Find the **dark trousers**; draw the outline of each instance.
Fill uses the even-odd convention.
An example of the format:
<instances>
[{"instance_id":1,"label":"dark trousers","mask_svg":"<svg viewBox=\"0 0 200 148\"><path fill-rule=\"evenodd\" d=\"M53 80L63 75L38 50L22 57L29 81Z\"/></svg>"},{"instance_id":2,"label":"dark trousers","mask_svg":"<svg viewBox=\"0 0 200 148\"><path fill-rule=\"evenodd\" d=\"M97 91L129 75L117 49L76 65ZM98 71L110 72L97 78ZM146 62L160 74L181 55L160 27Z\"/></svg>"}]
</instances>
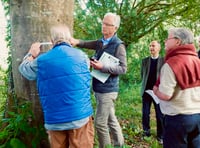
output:
<instances>
[{"instance_id":1,"label":"dark trousers","mask_svg":"<svg viewBox=\"0 0 200 148\"><path fill-rule=\"evenodd\" d=\"M200 114L194 114L192 115L181 115L171 116L165 115L164 120L164 127L165 129L163 143L164 148L200 148Z\"/></svg>"},{"instance_id":2,"label":"dark trousers","mask_svg":"<svg viewBox=\"0 0 200 148\"><path fill-rule=\"evenodd\" d=\"M150 115L151 105L153 102L156 116L157 134L158 139L159 138L163 138L163 114L161 112L159 104L157 104L154 102L152 97L146 93L144 93L144 95L142 97L142 123L144 134L149 135L150 133Z\"/></svg>"}]
</instances>

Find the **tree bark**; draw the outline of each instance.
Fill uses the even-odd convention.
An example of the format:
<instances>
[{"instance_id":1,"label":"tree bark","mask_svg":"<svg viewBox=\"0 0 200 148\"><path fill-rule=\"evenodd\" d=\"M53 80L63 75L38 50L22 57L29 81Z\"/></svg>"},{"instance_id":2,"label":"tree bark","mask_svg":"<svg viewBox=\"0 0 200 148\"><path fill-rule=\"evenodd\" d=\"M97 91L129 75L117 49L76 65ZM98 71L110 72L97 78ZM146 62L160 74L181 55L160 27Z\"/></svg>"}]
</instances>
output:
<instances>
[{"instance_id":1,"label":"tree bark","mask_svg":"<svg viewBox=\"0 0 200 148\"><path fill-rule=\"evenodd\" d=\"M11 47L12 69L13 85L15 93L19 102L22 101L27 100L31 101L32 105L32 109L35 116L35 120L33 121L33 125L39 126L39 125L43 124L43 116L40 104L37 90L35 81L29 81L22 77L18 70L18 67L33 42L38 42L50 41L50 28L52 25L60 23L67 24L72 32L73 26L73 18L74 4L74 0L15 0L11 0L10 3L11 37ZM8 101L9 106L13 104L11 97ZM47 50L52 47L48 46L42 50Z\"/></svg>"}]
</instances>

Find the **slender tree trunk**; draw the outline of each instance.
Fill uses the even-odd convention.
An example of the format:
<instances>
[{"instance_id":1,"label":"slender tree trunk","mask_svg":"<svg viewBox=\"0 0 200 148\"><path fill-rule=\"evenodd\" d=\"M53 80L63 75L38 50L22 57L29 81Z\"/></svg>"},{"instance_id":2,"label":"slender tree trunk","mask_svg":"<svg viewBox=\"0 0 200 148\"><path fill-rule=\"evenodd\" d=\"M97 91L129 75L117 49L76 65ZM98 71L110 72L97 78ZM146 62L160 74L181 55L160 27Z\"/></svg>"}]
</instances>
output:
<instances>
[{"instance_id":1,"label":"slender tree trunk","mask_svg":"<svg viewBox=\"0 0 200 148\"><path fill-rule=\"evenodd\" d=\"M70 27L71 31L73 27L73 17L74 1L72 0L14 0L10 0L10 4L11 36L11 45L12 65L12 69L13 87L17 98L19 102L22 101L27 100L31 101L32 105L32 109L35 116L35 120L33 121L33 125L39 126L39 125L43 124L43 116L40 105L38 94L36 87L36 81L29 81L22 77L18 70L18 67L27 51L28 51L32 43L38 41L42 42L46 41L50 41L49 32L51 26L55 24L62 23L66 24ZM12 98L8 98L8 106L11 107L14 103ZM50 46L42 50L47 50Z\"/></svg>"}]
</instances>

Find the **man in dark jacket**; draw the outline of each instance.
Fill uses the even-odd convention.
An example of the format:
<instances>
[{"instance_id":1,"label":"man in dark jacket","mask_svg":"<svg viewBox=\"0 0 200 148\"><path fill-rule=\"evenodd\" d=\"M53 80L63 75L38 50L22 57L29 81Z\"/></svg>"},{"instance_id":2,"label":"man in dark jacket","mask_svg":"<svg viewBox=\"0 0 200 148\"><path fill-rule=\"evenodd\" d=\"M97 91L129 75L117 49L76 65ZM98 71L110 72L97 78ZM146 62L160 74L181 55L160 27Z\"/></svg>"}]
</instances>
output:
<instances>
[{"instance_id":1,"label":"man in dark jacket","mask_svg":"<svg viewBox=\"0 0 200 148\"><path fill-rule=\"evenodd\" d=\"M94 61L90 62L91 66L96 70L98 70L102 73L110 75L106 81L104 82L99 81L97 78L93 77L93 81L92 83L97 103L97 109L96 114L95 125L98 137L99 145L100 148L104 148L107 145L111 145L111 140L109 132L112 137L114 147L115 146L121 147L124 143L124 140L121 128L116 116L115 117L115 112L114 103L118 95L119 85L119 74L125 74L127 70L126 53L125 47L123 43L117 36L117 31L119 27L120 23L120 17L113 13L106 13L102 21L102 31L103 37L98 40L90 41L83 41L76 39L72 38L71 41L72 45L77 46L82 48L86 48L95 50ZM103 63L99 60L103 53L107 53L115 57L119 60L119 64L114 65L107 63Z\"/></svg>"},{"instance_id":2,"label":"man in dark jacket","mask_svg":"<svg viewBox=\"0 0 200 148\"><path fill-rule=\"evenodd\" d=\"M53 48L47 52L39 55L41 43L34 43L23 60L19 67L19 70L24 77L30 80L37 80L37 84L40 100L44 114L45 126L49 135L50 142L51 148L66 147L76 147L93 148L93 141L94 135L93 126L93 122L91 118L93 112L90 97L90 75L88 59L86 55L81 51L77 49L70 47L69 40L71 36L68 27L64 25L57 25L51 29L51 36Z\"/></svg>"},{"instance_id":3,"label":"man in dark jacket","mask_svg":"<svg viewBox=\"0 0 200 148\"><path fill-rule=\"evenodd\" d=\"M157 41L152 41L149 46L150 56L147 57L142 60L141 69L142 86L141 86L142 106L142 120L143 132L143 136L150 136L150 115L151 105L153 102L154 106L156 115L157 131L157 138L160 143L162 143L163 135L163 129L162 120L163 116L160 110L159 103L160 102L155 102L158 100L154 100L152 96L145 91L149 90L147 91L152 91L153 89L153 87L160 73L160 70L164 62L164 58L159 56L159 54L161 47L159 42Z\"/></svg>"}]
</instances>

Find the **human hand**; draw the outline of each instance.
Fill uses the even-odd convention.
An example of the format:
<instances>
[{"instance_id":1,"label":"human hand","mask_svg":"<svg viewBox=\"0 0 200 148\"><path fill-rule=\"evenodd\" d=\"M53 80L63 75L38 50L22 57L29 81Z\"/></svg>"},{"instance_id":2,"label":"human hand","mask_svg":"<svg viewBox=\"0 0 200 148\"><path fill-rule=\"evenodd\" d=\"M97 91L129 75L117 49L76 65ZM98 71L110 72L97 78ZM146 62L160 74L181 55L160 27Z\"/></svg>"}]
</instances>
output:
<instances>
[{"instance_id":1,"label":"human hand","mask_svg":"<svg viewBox=\"0 0 200 148\"><path fill-rule=\"evenodd\" d=\"M158 88L155 84L153 87L153 91L155 95L158 90Z\"/></svg>"},{"instance_id":2,"label":"human hand","mask_svg":"<svg viewBox=\"0 0 200 148\"><path fill-rule=\"evenodd\" d=\"M80 42L79 40L72 37L69 39L71 45L73 46L77 46Z\"/></svg>"},{"instance_id":3,"label":"human hand","mask_svg":"<svg viewBox=\"0 0 200 148\"><path fill-rule=\"evenodd\" d=\"M90 60L90 65L95 69L99 70L103 68L103 64L99 61L95 59L94 60Z\"/></svg>"},{"instance_id":4,"label":"human hand","mask_svg":"<svg viewBox=\"0 0 200 148\"><path fill-rule=\"evenodd\" d=\"M39 55L40 51L40 46L42 45L38 42L36 42L32 44L30 49L29 50L29 54L30 52L33 57L34 58L35 58Z\"/></svg>"}]
</instances>

